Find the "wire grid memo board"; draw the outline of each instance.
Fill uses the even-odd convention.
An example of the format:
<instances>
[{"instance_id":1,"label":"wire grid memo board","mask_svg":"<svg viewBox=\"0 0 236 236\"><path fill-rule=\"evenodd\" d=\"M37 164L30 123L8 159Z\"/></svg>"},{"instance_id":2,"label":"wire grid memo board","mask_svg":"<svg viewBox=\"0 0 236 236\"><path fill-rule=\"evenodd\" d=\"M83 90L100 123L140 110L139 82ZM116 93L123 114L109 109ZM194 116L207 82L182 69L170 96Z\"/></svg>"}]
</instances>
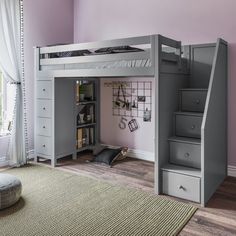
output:
<instances>
[{"instance_id":1,"label":"wire grid memo board","mask_svg":"<svg viewBox=\"0 0 236 236\"><path fill-rule=\"evenodd\" d=\"M117 82L112 82L112 94L113 98L112 103L113 116L132 117L144 118L145 112L151 112L152 106L152 82L150 81L132 81L128 82L120 81L115 81Z\"/></svg>"}]
</instances>

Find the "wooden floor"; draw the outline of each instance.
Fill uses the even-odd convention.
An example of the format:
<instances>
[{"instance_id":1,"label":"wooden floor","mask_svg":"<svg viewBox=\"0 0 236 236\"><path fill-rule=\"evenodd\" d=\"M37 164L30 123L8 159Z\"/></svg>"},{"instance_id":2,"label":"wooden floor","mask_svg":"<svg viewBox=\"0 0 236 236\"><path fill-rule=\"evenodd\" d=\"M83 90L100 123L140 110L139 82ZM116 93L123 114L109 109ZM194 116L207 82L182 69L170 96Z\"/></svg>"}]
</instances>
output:
<instances>
[{"instance_id":1,"label":"wooden floor","mask_svg":"<svg viewBox=\"0 0 236 236\"><path fill-rule=\"evenodd\" d=\"M115 163L112 168L102 164L97 164L89 161L90 159L89 155L79 156L78 160L74 161L69 158L66 158L59 161L57 168L83 175L92 177L96 179L102 179L117 184L140 189L149 192L154 192L154 163L130 158L128 158L122 161ZM181 232L180 235L184 236L199 235L203 236L212 235L226 235L224 236L236 235L236 178L231 177L227 177L223 184L220 187L213 196L205 208L201 208L198 204L199 209ZM48 162L42 162L48 165Z\"/></svg>"}]
</instances>

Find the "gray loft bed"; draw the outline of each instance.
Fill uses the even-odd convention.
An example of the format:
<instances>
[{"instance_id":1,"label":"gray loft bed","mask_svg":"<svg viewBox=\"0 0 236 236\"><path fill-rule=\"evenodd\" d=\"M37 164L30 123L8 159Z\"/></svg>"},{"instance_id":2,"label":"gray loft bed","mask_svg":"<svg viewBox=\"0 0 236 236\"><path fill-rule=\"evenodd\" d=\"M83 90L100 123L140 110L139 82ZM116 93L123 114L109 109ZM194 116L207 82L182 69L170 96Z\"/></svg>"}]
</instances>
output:
<instances>
[{"instance_id":1,"label":"gray loft bed","mask_svg":"<svg viewBox=\"0 0 236 236\"><path fill-rule=\"evenodd\" d=\"M204 206L227 174L227 42L219 38L216 43L182 46L181 42L158 35L146 36L87 43L40 47L35 48L35 161L39 157L51 160L52 166L56 166L57 159L72 154L75 159L78 153L75 147L76 126L75 121L75 80L85 79L94 82L96 86L96 123L95 143L100 143L100 129L99 125L100 115L99 109L100 87L100 77L107 77L111 78L120 77L154 77L155 100L155 136L149 139L154 140L155 172L155 191L158 195L163 193L197 202ZM104 48L124 47L129 46L142 49L142 51L119 52L108 54L96 54L96 50ZM185 126L196 120L196 125L192 125L190 132ZM84 50L92 51L89 55L78 55ZM185 111L190 105L195 108L194 112ZM180 137L184 133L188 133L189 137ZM51 55L60 55L57 58ZM177 137L178 131L181 135ZM195 160L191 160L194 156Z\"/></svg>"}]
</instances>

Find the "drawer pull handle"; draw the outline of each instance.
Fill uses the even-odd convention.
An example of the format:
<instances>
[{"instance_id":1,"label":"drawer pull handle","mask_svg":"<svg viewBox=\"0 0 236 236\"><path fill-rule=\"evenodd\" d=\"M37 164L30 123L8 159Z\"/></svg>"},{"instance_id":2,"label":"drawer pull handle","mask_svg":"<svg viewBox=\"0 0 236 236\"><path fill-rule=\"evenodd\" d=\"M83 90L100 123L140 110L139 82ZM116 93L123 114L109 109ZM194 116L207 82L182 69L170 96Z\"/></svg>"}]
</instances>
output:
<instances>
[{"instance_id":1,"label":"drawer pull handle","mask_svg":"<svg viewBox=\"0 0 236 236\"><path fill-rule=\"evenodd\" d=\"M45 90L47 89L43 89L43 92L47 91Z\"/></svg>"},{"instance_id":2,"label":"drawer pull handle","mask_svg":"<svg viewBox=\"0 0 236 236\"><path fill-rule=\"evenodd\" d=\"M198 105L200 104L200 100L198 99L194 102Z\"/></svg>"},{"instance_id":3,"label":"drawer pull handle","mask_svg":"<svg viewBox=\"0 0 236 236\"><path fill-rule=\"evenodd\" d=\"M185 191L185 189L182 185L178 185L178 189L181 190Z\"/></svg>"},{"instance_id":4,"label":"drawer pull handle","mask_svg":"<svg viewBox=\"0 0 236 236\"><path fill-rule=\"evenodd\" d=\"M43 126L43 129L47 128L45 127L47 126Z\"/></svg>"},{"instance_id":5,"label":"drawer pull handle","mask_svg":"<svg viewBox=\"0 0 236 236\"><path fill-rule=\"evenodd\" d=\"M45 148L46 146L44 143L43 147Z\"/></svg>"},{"instance_id":6,"label":"drawer pull handle","mask_svg":"<svg viewBox=\"0 0 236 236\"><path fill-rule=\"evenodd\" d=\"M43 110L46 110L45 106L44 108L43 106Z\"/></svg>"},{"instance_id":7,"label":"drawer pull handle","mask_svg":"<svg viewBox=\"0 0 236 236\"><path fill-rule=\"evenodd\" d=\"M189 158L190 156L190 154L188 152L184 154L185 159L186 158Z\"/></svg>"},{"instance_id":8,"label":"drawer pull handle","mask_svg":"<svg viewBox=\"0 0 236 236\"><path fill-rule=\"evenodd\" d=\"M193 130L197 127L194 125L192 125L191 128Z\"/></svg>"}]
</instances>

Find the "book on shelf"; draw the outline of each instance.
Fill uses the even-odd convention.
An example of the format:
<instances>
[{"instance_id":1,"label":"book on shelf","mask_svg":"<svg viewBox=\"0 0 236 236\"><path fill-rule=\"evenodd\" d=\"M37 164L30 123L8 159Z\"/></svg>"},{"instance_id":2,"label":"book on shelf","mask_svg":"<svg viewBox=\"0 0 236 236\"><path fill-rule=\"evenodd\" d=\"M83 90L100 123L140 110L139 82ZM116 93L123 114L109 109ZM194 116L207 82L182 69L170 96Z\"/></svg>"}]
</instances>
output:
<instances>
[{"instance_id":1,"label":"book on shelf","mask_svg":"<svg viewBox=\"0 0 236 236\"><path fill-rule=\"evenodd\" d=\"M94 143L95 138L94 135L94 128L78 128L77 131L77 149L91 145L95 144Z\"/></svg>"},{"instance_id":2,"label":"book on shelf","mask_svg":"<svg viewBox=\"0 0 236 236\"><path fill-rule=\"evenodd\" d=\"M90 130L90 144L92 144L93 146L94 142L94 128L90 128L89 132Z\"/></svg>"},{"instance_id":3,"label":"book on shelf","mask_svg":"<svg viewBox=\"0 0 236 236\"><path fill-rule=\"evenodd\" d=\"M82 145L83 134L83 130L81 129L77 129L77 146L78 150L80 148L82 148L83 144Z\"/></svg>"},{"instance_id":4,"label":"book on shelf","mask_svg":"<svg viewBox=\"0 0 236 236\"><path fill-rule=\"evenodd\" d=\"M77 104L80 100L79 98L80 94L79 90L80 86L80 81L76 81L76 100Z\"/></svg>"}]
</instances>

